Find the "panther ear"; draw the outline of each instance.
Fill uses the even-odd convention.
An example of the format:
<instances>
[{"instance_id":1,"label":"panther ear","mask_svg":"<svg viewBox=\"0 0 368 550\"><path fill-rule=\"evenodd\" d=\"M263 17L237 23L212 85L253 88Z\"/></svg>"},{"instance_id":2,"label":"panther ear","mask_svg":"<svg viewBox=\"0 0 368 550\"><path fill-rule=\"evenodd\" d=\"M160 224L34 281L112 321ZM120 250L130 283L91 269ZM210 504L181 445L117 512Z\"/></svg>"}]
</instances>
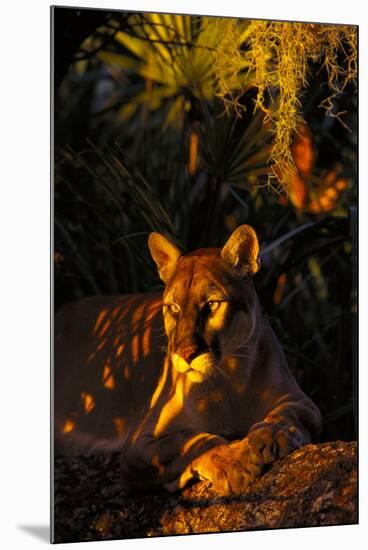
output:
<instances>
[{"instance_id":1,"label":"panther ear","mask_svg":"<svg viewBox=\"0 0 368 550\"><path fill-rule=\"evenodd\" d=\"M165 283L170 279L176 267L177 261L181 254L177 247L171 243L168 239L159 233L154 232L149 235L148 244L152 257L157 265L160 278Z\"/></svg>"},{"instance_id":2,"label":"panther ear","mask_svg":"<svg viewBox=\"0 0 368 550\"><path fill-rule=\"evenodd\" d=\"M228 266L240 276L244 276L248 274L253 275L260 269L259 250L259 245L256 233L253 228L248 225L242 225L234 231L222 249L221 256Z\"/></svg>"}]
</instances>

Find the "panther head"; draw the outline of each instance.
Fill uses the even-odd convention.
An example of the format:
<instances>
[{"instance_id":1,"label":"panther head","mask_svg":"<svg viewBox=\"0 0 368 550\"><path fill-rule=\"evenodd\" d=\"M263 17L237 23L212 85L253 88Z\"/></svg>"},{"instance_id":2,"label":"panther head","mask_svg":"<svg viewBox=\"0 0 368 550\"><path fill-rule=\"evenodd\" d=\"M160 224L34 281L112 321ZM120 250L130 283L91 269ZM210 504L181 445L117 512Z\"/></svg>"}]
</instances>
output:
<instances>
[{"instance_id":1,"label":"panther head","mask_svg":"<svg viewBox=\"0 0 368 550\"><path fill-rule=\"evenodd\" d=\"M168 352L174 368L180 373L185 373L192 382L201 382L216 372L224 358L239 355L254 333L260 317L260 307L251 276L259 270L259 245L255 231L249 225L242 225L235 230L222 249L213 248L201 249L189 254L182 254L175 245L160 233L151 233L148 243L153 258L157 265L159 274L165 285L163 297L163 312L165 329L168 340Z\"/></svg>"}]
</instances>

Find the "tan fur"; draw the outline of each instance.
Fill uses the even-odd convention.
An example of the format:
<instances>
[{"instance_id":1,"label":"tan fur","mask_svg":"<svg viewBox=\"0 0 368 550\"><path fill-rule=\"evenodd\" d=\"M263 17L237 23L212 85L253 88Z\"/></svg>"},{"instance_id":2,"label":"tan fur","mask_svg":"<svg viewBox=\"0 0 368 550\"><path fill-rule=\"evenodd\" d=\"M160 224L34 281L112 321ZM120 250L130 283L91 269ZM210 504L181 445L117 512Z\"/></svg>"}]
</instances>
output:
<instances>
[{"instance_id":1,"label":"tan fur","mask_svg":"<svg viewBox=\"0 0 368 550\"><path fill-rule=\"evenodd\" d=\"M88 452L120 450L124 486L135 489L161 484L169 490L178 490L194 477L209 479L220 494L241 493L265 465L308 442L319 429L321 420L318 409L298 386L287 366L283 352L269 324L262 316L251 277L259 267L258 242L253 229L243 226L237 229L222 249L203 249L185 256L162 235L152 234L149 241L150 250L166 287L163 295L92 298L66 307L60 312L55 332L55 419L57 446L64 452ZM166 354L160 350L163 345L169 346Z\"/></svg>"}]
</instances>

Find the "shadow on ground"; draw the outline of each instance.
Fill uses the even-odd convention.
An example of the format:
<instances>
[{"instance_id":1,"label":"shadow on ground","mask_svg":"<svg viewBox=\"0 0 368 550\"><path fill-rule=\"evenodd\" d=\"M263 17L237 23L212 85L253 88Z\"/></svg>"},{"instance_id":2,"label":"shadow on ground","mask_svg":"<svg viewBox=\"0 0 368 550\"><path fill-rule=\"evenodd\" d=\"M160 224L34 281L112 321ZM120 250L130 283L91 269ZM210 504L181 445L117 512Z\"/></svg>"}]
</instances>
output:
<instances>
[{"instance_id":1,"label":"shadow on ground","mask_svg":"<svg viewBox=\"0 0 368 550\"><path fill-rule=\"evenodd\" d=\"M17 528L30 534L34 537L46 543L50 543L50 527L47 525L18 525Z\"/></svg>"}]
</instances>

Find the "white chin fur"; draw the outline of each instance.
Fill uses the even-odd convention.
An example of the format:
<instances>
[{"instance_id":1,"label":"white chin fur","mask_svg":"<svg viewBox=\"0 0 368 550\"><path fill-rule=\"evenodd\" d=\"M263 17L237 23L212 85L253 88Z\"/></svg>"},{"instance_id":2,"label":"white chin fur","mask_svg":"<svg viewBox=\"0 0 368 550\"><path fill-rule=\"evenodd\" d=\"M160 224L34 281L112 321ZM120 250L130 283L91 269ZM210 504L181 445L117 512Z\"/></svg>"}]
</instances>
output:
<instances>
[{"instance_id":1,"label":"white chin fur","mask_svg":"<svg viewBox=\"0 0 368 550\"><path fill-rule=\"evenodd\" d=\"M190 365L182 358L182 357L175 353L173 354L172 355L172 362L174 367L176 371L180 373L184 373L191 369Z\"/></svg>"},{"instance_id":2,"label":"white chin fur","mask_svg":"<svg viewBox=\"0 0 368 550\"><path fill-rule=\"evenodd\" d=\"M199 372L192 369L190 369L186 374L189 380L194 383L199 383L205 380L206 376L203 374Z\"/></svg>"},{"instance_id":3,"label":"white chin fur","mask_svg":"<svg viewBox=\"0 0 368 550\"><path fill-rule=\"evenodd\" d=\"M177 372L182 373L186 373L188 377L191 381L196 383L201 382L205 379L207 374L211 371L214 365L214 359L212 353L206 353L202 354L197 357L189 364L180 356L175 353L172 356L172 362L174 367Z\"/></svg>"}]
</instances>

